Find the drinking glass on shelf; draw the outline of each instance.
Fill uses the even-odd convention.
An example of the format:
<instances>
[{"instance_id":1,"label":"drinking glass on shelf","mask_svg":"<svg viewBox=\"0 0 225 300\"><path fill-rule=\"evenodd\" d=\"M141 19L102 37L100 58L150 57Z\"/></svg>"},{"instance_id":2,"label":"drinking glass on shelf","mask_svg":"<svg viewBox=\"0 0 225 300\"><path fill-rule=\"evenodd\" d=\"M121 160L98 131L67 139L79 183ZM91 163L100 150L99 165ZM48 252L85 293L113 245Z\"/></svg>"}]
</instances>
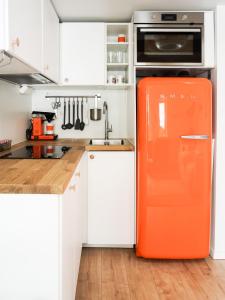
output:
<instances>
[{"instance_id":1,"label":"drinking glass on shelf","mask_svg":"<svg viewBox=\"0 0 225 300\"><path fill-rule=\"evenodd\" d=\"M116 63L118 62L117 54L118 53L114 51L113 54L113 61L111 62Z\"/></svg>"},{"instance_id":2,"label":"drinking glass on shelf","mask_svg":"<svg viewBox=\"0 0 225 300\"><path fill-rule=\"evenodd\" d=\"M123 52L121 51L117 51L117 63L123 63Z\"/></svg>"},{"instance_id":3,"label":"drinking glass on shelf","mask_svg":"<svg viewBox=\"0 0 225 300\"><path fill-rule=\"evenodd\" d=\"M123 51L123 63L127 63L127 52L125 51Z\"/></svg>"},{"instance_id":4,"label":"drinking glass on shelf","mask_svg":"<svg viewBox=\"0 0 225 300\"><path fill-rule=\"evenodd\" d=\"M112 63L114 58L113 59L114 54L113 51L109 51L108 54L108 63Z\"/></svg>"}]
</instances>

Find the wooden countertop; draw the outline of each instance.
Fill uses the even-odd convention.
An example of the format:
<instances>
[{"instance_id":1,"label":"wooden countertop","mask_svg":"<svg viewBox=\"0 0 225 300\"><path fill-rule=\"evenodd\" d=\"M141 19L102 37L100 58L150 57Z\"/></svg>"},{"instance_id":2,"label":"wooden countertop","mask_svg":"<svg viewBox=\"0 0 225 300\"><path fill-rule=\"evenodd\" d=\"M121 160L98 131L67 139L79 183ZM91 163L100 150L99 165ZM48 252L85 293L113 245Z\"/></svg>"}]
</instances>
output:
<instances>
[{"instance_id":1,"label":"wooden countertop","mask_svg":"<svg viewBox=\"0 0 225 300\"><path fill-rule=\"evenodd\" d=\"M90 140L80 139L79 140L73 139L60 139L60 140L48 142L23 142L12 147L14 150L30 144L45 144L66 145L72 147L69 152L64 155L62 159L0 159L0 193L27 194L63 194L82 156L85 151L134 151L134 146L127 141L126 141L125 145L117 146L92 146L88 144ZM1 153L7 153L7 151Z\"/></svg>"}]
</instances>

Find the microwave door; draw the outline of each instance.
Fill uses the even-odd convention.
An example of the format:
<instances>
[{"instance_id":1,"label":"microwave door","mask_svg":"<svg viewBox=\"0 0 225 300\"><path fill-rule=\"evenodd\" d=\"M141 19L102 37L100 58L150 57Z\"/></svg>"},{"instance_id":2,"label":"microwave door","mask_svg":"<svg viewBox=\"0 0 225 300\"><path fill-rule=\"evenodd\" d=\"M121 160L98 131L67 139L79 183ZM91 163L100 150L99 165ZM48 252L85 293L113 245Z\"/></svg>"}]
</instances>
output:
<instances>
[{"instance_id":1,"label":"microwave door","mask_svg":"<svg viewBox=\"0 0 225 300\"><path fill-rule=\"evenodd\" d=\"M201 28L137 28L137 64L157 64L162 63L166 64L181 63L202 63L202 33Z\"/></svg>"}]
</instances>

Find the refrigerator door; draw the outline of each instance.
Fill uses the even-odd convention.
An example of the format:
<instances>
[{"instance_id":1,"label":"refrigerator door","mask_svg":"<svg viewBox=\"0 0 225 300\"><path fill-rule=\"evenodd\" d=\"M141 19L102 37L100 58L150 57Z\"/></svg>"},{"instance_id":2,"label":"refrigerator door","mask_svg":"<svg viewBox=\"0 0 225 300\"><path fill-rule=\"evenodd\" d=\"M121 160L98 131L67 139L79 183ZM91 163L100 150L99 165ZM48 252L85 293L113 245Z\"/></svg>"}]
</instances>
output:
<instances>
[{"instance_id":1,"label":"refrigerator door","mask_svg":"<svg viewBox=\"0 0 225 300\"><path fill-rule=\"evenodd\" d=\"M201 258L209 256L210 218L211 186L211 151L212 129L212 89L210 80L202 78L143 78L138 85L138 133L137 166L137 236L136 255L148 258L166 258L170 259L183 258Z\"/></svg>"}]
</instances>

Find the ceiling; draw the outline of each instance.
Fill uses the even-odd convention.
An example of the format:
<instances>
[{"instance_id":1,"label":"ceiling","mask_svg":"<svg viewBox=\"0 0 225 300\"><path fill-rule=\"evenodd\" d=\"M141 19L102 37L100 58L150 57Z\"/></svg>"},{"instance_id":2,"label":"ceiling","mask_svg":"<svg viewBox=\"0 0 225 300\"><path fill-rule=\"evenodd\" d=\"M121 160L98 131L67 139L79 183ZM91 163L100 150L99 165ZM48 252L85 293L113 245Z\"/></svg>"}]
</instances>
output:
<instances>
[{"instance_id":1,"label":"ceiling","mask_svg":"<svg viewBox=\"0 0 225 300\"><path fill-rule=\"evenodd\" d=\"M52 1L61 20L62 21L110 21L114 22L125 21L130 21L133 11L138 10L196 10L213 9L218 4L225 4L225 0L157 0L52 0Z\"/></svg>"}]
</instances>

